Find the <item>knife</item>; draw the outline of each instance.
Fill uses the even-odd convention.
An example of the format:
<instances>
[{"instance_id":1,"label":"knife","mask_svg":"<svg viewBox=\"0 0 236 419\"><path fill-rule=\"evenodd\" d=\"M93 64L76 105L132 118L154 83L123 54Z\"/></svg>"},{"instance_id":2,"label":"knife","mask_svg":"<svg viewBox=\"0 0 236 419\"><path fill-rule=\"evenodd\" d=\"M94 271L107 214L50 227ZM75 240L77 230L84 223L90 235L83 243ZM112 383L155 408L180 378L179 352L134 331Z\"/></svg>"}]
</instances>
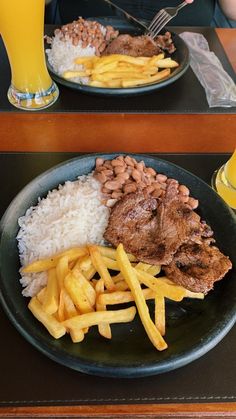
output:
<instances>
[{"instance_id":1,"label":"knife","mask_svg":"<svg viewBox=\"0 0 236 419\"><path fill-rule=\"evenodd\" d=\"M144 30L146 31L148 30L147 26L137 19L130 14L126 11L115 4L112 1L108 0L103 0L107 3L114 9L119 10L125 17L128 21L134 24L135 24L140 27Z\"/></svg>"}]
</instances>

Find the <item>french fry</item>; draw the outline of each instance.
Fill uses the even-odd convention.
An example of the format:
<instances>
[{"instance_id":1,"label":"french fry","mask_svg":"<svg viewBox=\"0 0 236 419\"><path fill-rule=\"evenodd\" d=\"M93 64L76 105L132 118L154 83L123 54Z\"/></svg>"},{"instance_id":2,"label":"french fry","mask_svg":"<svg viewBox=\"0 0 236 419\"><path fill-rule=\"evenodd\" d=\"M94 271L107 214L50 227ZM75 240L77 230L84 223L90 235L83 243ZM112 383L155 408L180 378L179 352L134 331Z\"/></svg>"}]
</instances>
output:
<instances>
[{"instance_id":1,"label":"french fry","mask_svg":"<svg viewBox=\"0 0 236 419\"><path fill-rule=\"evenodd\" d=\"M159 53L161 54L155 55L153 57L152 56L148 62L149 67L150 66L154 66L153 65L157 66L157 62L160 60L164 59L164 53Z\"/></svg>"},{"instance_id":2,"label":"french fry","mask_svg":"<svg viewBox=\"0 0 236 419\"><path fill-rule=\"evenodd\" d=\"M119 271L120 270L118 265L117 261L114 260L108 257L104 256L102 256L102 258L107 268L115 271Z\"/></svg>"},{"instance_id":3,"label":"french fry","mask_svg":"<svg viewBox=\"0 0 236 419\"><path fill-rule=\"evenodd\" d=\"M55 319L55 317L45 312L42 306L39 301L36 297L32 297L28 305L29 308L32 313L37 319L39 321L43 324L48 331L55 339L59 339L61 337L66 334L66 329L64 325Z\"/></svg>"},{"instance_id":4,"label":"french fry","mask_svg":"<svg viewBox=\"0 0 236 419\"><path fill-rule=\"evenodd\" d=\"M115 283L115 290L118 291L124 291L128 290L128 284L123 280L121 281L119 281Z\"/></svg>"},{"instance_id":5,"label":"french fry","mask_svg":"<svg viewBox=\"0 0 236 419\"><path fill-rule=\"evenodd\" d=\"M155 82L160 80L166 77L168 77L169 74L170 76L170 69L168 68L169 69L165 69L157 73L156 75L144 78L137 79L124 80L122 81L122 85L124 88L147 84Z\"/></svg>"},{"instance_id":6,"label":"french fry","mask_svg":"<svg viewBox=\"0 0 236 419\"><path fill-rule=\"evenodd\" d=\"M43 304L44 300L45 302L46 287L42 288L37 294L37 296L36 294L38 301L39 299L40 304Z\"/></svg>"},{"instance_id":7,"label":"french fry","mask_svg":"<svg viewBox=\"0 0 236 419\"><path fill-rule=\"evenodd\" d=\"M157 349L161 351L167 348L167 344L166 343L152 321L150 317L149 311L144 297L142 291L136 272L132 267L128 258L125 252L122 244L119 244L117 251L117 260L119 264L121 272L124 278L128 284L131 291L134 297L135 302L139 313L140 318L148 336L150 340Z\"/></svg>"},{"instance_id":8,"label":"french fry","mask_svg":"<svg viewBox=\"0 0 236 419\"><path fill-rule=\"evenodd\" d=\"M104 281L104 283L107 289L111 291L112 290L114 290L115 286L110 274L107 268L99 251L97 247L93 245L89 245L88 247L92 261L93 264L100 276Z\"/></svg>"},{"instance_id":9,"label":"french fry","mask_svg":"<svg viewBox=\"0 0 236 419\"><path fill-rule=\"evenodd\" d=\"M55 268L48 270L48 279L44 297L43 306L42 304L44 311L48 314L54 314L58 310L59 302L59 293L57 279L56 273L56 269Z\"/></svg>"},{"instance_id":10,"label":"french fry","mask_svg":"<svg viewBox=\"0 0 236 419\"><path fill-rule=\"evenodd\" d=\"M56 266L56 272L58 283L59 290L63 288L64 284L64 279L67 274L68 274L69 270L69 260L67 255L64 256L60 258L59 258L58 262Z\"/></svg>"},{"instance_id":11,"label":"french fry","mask_svg":"<svg viewBox=\"0 0 236 419\"><path fill-rule=\"evenodd\" d=\"M81 71L65 71L62 75L63 78L68 79L72 79L78 77L87 77L91 75L92 73L92 71L88 69L87 70Z\"/></svg>"},{"instance_id":12,"label":"french fry","mask_svg":"<svg viewBox=\"0 0 236 419\"><path fill-rule=\"evenodd\" d=\"M160 68L175 68L179 66L179 64L175 61L170 58L165 58L163 59L157 60L156 65Z\"/></svg>"},{"instance_id":13,"label":"french fry","mask_svg":"<svg viewBox=\"0 0 236 419\"><path fill-rule=\"evenodd\" d=\"M118 64L118 62L114 61L109 63L108 63L100 66L96 68L95 66L93 73L94 74L100 74L110 71L114 71L116 68Z\"/></svg>"},{"instance_id":14,"label":"french fry","mask_svg":"<svg viewBox=\"0 0 236 419\"><path fill-rule=\"evenodd\" d=\"M130 322L134 319L136 312L136 308L133 306L128 308L124 309L108 311L104 311L92 312L84 314L79 315L70 319L66 320L62 323L64 327L69 329L74 328L82 329L103 323L110 323L108 324L117 323L121 323Z\"/></svg>"},{"instance_id":15,"label":"french fry","mask_svg":"<svg viewBox=\"0 0 236 419\"><path fill-rule=\"evenodd\" d=\"M169 284L166 283L159 278L154 277L147 272L145 272L135 268L135 271L137 275L139 281L157 293L162 295L174 301L182 301L186 294L185 289L180 286L173 286Z\"/></svg>"},{"instance_id":16,"label":"french fry","mask_svg":"<svg viewBox=\"0 0 236 419\"><path fill-rule=\"evenodd\" d=\"M152 275L155 276L159 274L161 270L161 266L159 265L152 265L148 268L147 272Z\"/></svg>"},{"instance_id":17,"label":"french fry","mask_svg":"<svg viewBox=\"0 0 236 419\"><path fill-rule=\"evenodd\" d=\"M80 329L76 328L70 328L69 333L70 331L71 340L72 338L73 343L78 343L84 340L84 331Z\"/></svg>"},{"instance_id":18,"label":"french fry","mask_svg":"<svg viewBox=\"0 0 236 419\"><path fill-rule=\"evenodd\" d=\"M93 64L100 59L98 58L100 57L94 56L82 56L77 58L76 57L75 62L76 64L80 64L87 65L89 63L93 63Z\"/></svg>"},{"instance_id":19,"label":"french fry","mask_svg":"<svg viewBox=\"0 0 236 419\"><path fill-rule=\"evenodd\" d=\"M204 294L202 293L198 293L190 291L182 287L177 285L172 281L168 278L164 276L162 277L160 277L157 279L164 283L170 285L175 288L180 287L182 291L183 292L185 297L199 299L204 299Z\"/></svg>"},{"instance_id":20,"label":"french fry","mask_svg":"<svg viewBox=\"0 0 236 419\"><path fill-rule=\"evenodd\" d=\"M65 257L63 256L68 256L68 260L69 262L79 258L80 257L85 255L88 254L87 248L85 247L76 247L65 251L53 256L53 257L36 261L24 267L21 271L23 273L35 273L49 270L50 269L55 268L60 258Z\"/></svg>"},{"instance_id":21,"label":"french fry","mask_svg":"<svg viewBox=\"0 0 236 419\"><path fill-rule=\"evenodd\" d=\"M106 81L106 87L115 88L121 88L122 86L122 80L120 79L112 79L114 80L110 80Z\"/></svg>"},{"instance_id":22,"label":"french fry","mask_svg":"<svg viewBox=\"0 0 236 419\"><path fill-rule=\"evenodd\" d=\"M139 72L135 72L131 73L125 71L115 72L111 72L113 71L101 74L94 74L94 72L91 76L91 80L94 81L98 81L106 83L106 82L117 79L122 81L122 85L127 79L129 81L130 79L138 81L144 76L146 76ZM145 77L148 78L148 76ZM158 77L161 78L161 77L162 76Z\"/></svg>"},{"instance_id":23,"label":"french fry","mask_svg":"<svg viewBox=\"0 0 236 419\"><path fill-rule=\"evenodd\" d=\"M69 70L63 73L63 77L67 79L72 79L75 77L88 77L90 86L105 88L120 88L133 87L158 81L170 74L170 68L171 69L177 67L179 64L174 60L165 56L163 53L150 57L136 57L120 54L111 54L107 56L97 57L78 57L75 61L76 64L80 64L82 69L73 71ZM159 71L159 69L169 70L168 72Z\"/></svg>"},{"instance_id":24,"label":"french fry","mask_svg":"<svg viewBox=\"0 0 236 419\"><path fill-rule=\"evenodd\" d=\"M104 88L108 86L107 85L105 82L102 82L97 80L93 80L89 82L89 86Z\"/></svg>"},{"instance_id":25,"label":"french fry","mask_svg":"<svg viewBox=\"0 0 236 419\"><path fill-rule=\"evenodd\" d=\"M77 280L80 285L81 285L83 292L86 296L87 297L89 302L92 307L95 305L96 297L96 293L92 285L91 284L83 274L82 271L81 271L77 269L73 269L73 271L72 271L74 276Z\"/></svg>"},{"instance_id":26,"label":"french fry","mask_svg":"<svg viewBox=\"0 0 236 419\"><path fill-rule=\"evenodd\" d=\"M75 316L79 314L70 296L64 288L61 291L63 300L64 310L65 319L64 320Z\"/></svg>"},{"instance_id":27,"label":"french fry","mask_svg":"<svg viewBox=\"0 0 236 419\"><path fill-rule=\"evenodd\" d=\"M87 280L91 280L95 274L96 272L96 270L93 265L88 269L83 271L83 275L85 276Z\"/></svg>"},{"instance_id":28,"label":"french fry","mask_svg":"<svg viewBox=\"0 0 236 419\"><path fill-rule=\"evenodd\" d=\"M126 303L134 301L134 297L132 292L130 291L115 291L111 293L103 293L98 296L98 300L99 304L104 305L110 305ZM147 288L142 290L142 293L145 299L145 300L154 299L156 294L152 289Z\"/></svg>"},{"instance_id":29,"label":"french fry","mask_svg":"<svg viewBox=\"0 0 236 419\"><path fill-rule=\"evenodd\" d=\"M165 334L165 301L163 296L161 295L156 294L155 297L155 324L161 335L164 336Z\"/></svg>"},{"instance_id":30,"label":"french fry","mask_svg":"<svg viewBox=\"0 0 236 419\"><path fill-rule=\"evenodd\" d=\"M107 257L111 259L116 260L116 249L115 249L111 247L106 246L102 246L98 245L97 248L101 254L103 256ZM131 262L135 262L136 260L135 256L134 256L131 254L127 253L127 256Z\"/></svg>"},{"instance_id":31,"label":"french fry","mask_svg":"<svg viewBox=\"0 0 236 419\"><path fill-rule=\"evenodd\" d=\"M100 302L99 303L99 298L100 294L104 292L104 281L101 279L99 279L96 284L96 287L95 287L97 295L96 304L96 311L106 311L106 305ZM102 322L104 323L98 323L98 330L101 336L102 336L108 339L111 339L112 335L110 325L107 323Z\"/></svg>"},{"instance_id":32,"label":"french fry","mask_svg":"<svg viewBox=\"0 0 236 419\"><path fill-rule=\"evenodd\" d=\"M89 300L85 294L82 286L80 282L75 276L74 273L70 272L66 277L64 281L65 288L72 300L74 304L79 310L81 313L85 313L93 311L93 308L90 303Z\"/></svg>"},{"instance_id":33,"label":"french fry","mask_svg":"<svg viewBox=\"0 0 236 419\"><path fill-rule=\"evenodd\" d=\"M186 289L185 292L185 296L188 298L200 299L204 299L204 294L202 293L198 293L190 291Z\"/></svg>"},{"instance_id":34,"label":"french fry","mask_svg":"<svg viewBox=\"0 0 236 419\"><path fill-rule=\"evenodd\" d=\"M56 315L59 321L61 322L65 320L66 319L65 312L64 296L63 293L64 289L63 288L60 292L59 299L59 304L58 309Z\"/></svg>"},{"instance_id":35,"label":"french fry","mask_svg":"<svg viewBox=\"0 0 236 419\"><path fill-rule=\"evenodd\" d=\"M89 255L85 255L87 256L80 257L75 264L73 268L73 269L77 269L77 268L83 271L87 271L92 265L91 257Z\"/></svg>"},{"instance_id":36,"label":"french fry","mask_svg":"<svg viewBox=\"0 0 236 419\"><path fill-rule=\"evenodd\" d=\"M166 276L155 277L160 273L161 266L156 266L141 262L137 263L134 256L126 253L120 244L116 250L109 247L90 245L86 247L73 248L49 258L35 262L27 267L34 272L41 271L43 266L48 276L47 285L32 298L29 304L29 308L34 315L47 329L53 337L58 338L68 332L73 342L77 343L82 342L91 325L97 325L100 335L111 340L112 335L110 324L130 321L134 318L136 311L135 307L117 310L107 310L107 306L135 302L143 325L150 340L159 351L167 348L167 344L163 338L165 331L165 297L177 302L185 298L194 298L203 299L205 294L192 292L176 284ZM151 319L146 301L151 299L155 301L155 324ZM114 276L110 276L109 269L119 272ZM100 279L95 279L96 271L100 275ZM148 288L140 288L142 284Z\"/></svg>"}]
</instances>

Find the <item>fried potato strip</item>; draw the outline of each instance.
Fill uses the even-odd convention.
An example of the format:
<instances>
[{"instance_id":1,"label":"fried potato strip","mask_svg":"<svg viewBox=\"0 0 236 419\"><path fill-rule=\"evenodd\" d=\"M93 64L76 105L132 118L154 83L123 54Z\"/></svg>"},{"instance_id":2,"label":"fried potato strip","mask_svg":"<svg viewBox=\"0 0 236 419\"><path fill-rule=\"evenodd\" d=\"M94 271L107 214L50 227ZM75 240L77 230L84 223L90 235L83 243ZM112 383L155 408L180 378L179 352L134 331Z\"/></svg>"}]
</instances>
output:
<instances>
[{"instance_id":1,"label":"fried potato strip","mask_svg":"<svg viewBox=\"0 0 236 419\"><path fill-rule=\"evenodd\" d=\"M106 339L112 339L112 330L111 325L115 323L130 322L134 319L137 308L143 326L152 344L160 351L167 349L167 344L163 338L166 330L166 298L177 302L185 298L204 298L203 294L189 291L182 287L175 284L165 276L160 276L161 266L156 266L141 262L137 262L135 257L125 252L121 243L116 250L110 247L91 245L69 249L52 257L34 262L23 269L27 272L40 272L43 268L47 275L47 285L32 298L29 304L29 308L34 316L41 322L52 336L57 339L68 333L73 343L81 343L89 331L90 327L97 326L99 334ZM153 321L150 315L147 300L153 302L154 306ZM120 304L129 306L119 308ZM104 59L104 66L109 64Z\"/></svg>"}]
</instances>

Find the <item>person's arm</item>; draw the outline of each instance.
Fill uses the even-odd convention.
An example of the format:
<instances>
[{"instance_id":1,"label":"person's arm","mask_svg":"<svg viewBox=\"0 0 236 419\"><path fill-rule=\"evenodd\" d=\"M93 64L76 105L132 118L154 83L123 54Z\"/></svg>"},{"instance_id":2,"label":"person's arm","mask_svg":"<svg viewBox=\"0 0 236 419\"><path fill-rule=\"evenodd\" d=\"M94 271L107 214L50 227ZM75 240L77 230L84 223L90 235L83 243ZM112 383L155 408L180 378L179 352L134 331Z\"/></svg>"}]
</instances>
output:
<instances>
[{"instance_id":1,"label":"person's arm","mask_svg":"<svg viewBox=\"0 0 236 419\"><path fill-rule=\"evenodd\" d=\"M220 6L223 12L227 18L234 20L236 20L236 0L218 0Z\"/></svg>"}]
</instances>

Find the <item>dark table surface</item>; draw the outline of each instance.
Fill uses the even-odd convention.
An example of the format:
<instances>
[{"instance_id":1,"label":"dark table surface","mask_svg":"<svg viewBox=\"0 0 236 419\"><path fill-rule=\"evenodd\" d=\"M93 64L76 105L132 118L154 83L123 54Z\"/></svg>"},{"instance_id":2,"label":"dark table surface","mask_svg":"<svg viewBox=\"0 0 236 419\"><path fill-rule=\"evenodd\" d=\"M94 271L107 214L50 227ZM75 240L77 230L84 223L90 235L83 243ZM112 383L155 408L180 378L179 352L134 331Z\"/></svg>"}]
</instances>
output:
<instances>
[{"instance_id":1,"label":"dark table surface","mask_svg":"<svg viewBox=\"0 0 236 419\"><path fill-rule=\"evenodd\" d=\"M183 76L173 84L154 92L139 96L127 97L104 97L85 94L81 93L58 84L60 91L60 96L56 103L48 109L41 111L43 113L56 113L60 112L67 113L77 112L82 113L140 113L144 114L148 113L159 114L225 114L235 113L235 108L209 108L206 98L204 90L190 67ZM178 33L186 31L192 31L200 33L207 39L210 48L217 56L220 60L224 68L232 78L236 81L236 75L231 65L221 44L214 28L204 28L200 27L190 28L183 28L171 27L172 31ZM0 42L0 70L1 78L0 101L0 110L6 112L23 113L10 105L7 99L7 92L10 82L10 69L7 56L1 39ZM49 25L45 29L45 33L49 34L53 33L53 26Z\"/></svg>"},{"instance_id":2,"label":"dark table surface","mask_svg":"<svg viewBox=\"0 0 236 419\"><path fill-rule=\"evenodd\" d=\"M115 379L90 376L69 369L56 363L40 353L26 341L16 330L9 321L4 312L0 308L1 339L0 352L0 407L35 406L49 406L60 405L64 406L83 405L177 403L199 403L232 402L236 401L236 384L235 380L236 370L235 350L236 334L236 328L231 329L227 336L213 349L201 358L186 366L174 371L153 377L134 379ZM2 180L0 207L0 214L2 214L14 196L31 180L40 173L64 160L74 157L76 153L0 153L0 172ZM228 154L163 154L158 156L184 167L209 183L214 170L227 160Z\"/></svg>"}]
</instances>

